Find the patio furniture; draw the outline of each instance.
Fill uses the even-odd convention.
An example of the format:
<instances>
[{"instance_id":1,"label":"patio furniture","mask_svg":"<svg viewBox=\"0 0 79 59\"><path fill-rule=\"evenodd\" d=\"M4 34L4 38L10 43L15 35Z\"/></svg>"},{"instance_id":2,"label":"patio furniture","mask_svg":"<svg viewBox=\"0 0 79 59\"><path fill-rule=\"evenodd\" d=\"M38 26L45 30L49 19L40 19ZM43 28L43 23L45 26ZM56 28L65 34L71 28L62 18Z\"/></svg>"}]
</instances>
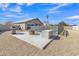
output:
<instances>
[{"instance_id":1,"label":"patio furniture","mask_svg":"<svg viewBox=\"0 0 79 59\"><path fill-rule=\"evenodd\" d=\"M51 30L46 30L42 31L41 35L43 38L50 39L53 35L53 31Z\"/></svg>"}]
</instances>

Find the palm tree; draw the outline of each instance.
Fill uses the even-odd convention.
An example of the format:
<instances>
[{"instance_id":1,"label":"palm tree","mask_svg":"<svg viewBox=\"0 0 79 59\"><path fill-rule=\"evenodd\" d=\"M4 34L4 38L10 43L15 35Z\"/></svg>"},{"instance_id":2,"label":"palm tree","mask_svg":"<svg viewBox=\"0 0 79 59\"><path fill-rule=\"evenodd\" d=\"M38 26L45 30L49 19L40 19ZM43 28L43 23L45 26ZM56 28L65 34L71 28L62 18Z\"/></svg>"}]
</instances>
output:
<instances>
[{"instance_id":1,"label":"palm tree","mask_svg":"<svg viewBox=\"0 0 79 59\"><path fill-rule=\"evenodd\" d=\"M48 20L49 16L47 14L46 16L46 27L48 24Z\"/></svg>"}]
</instances>

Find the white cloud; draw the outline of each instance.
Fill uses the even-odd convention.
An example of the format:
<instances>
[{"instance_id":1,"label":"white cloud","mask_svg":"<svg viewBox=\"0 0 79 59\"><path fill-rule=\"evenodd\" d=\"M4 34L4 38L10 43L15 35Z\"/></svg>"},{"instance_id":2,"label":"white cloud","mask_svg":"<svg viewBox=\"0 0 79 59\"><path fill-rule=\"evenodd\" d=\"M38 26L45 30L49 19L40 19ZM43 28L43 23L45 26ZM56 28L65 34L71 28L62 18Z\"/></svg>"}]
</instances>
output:
<instances>
[{"instance_id":1,"label":"white cloud","mask_svg":"<svg viewBox=\"0 0 79 59\"><path fill-rule=\"evenodd\" d=\"M0 3L0 8L4 11L8 8L9 4L10 3Z\"/></svg>"},{"instance_id":2,"label":"white cloud","mask_svg":"<svg viewBox=\"0 0 79 59\"><path fill-rule=\"evenodd\" d=\"M0 19L10 19L7 17L0 17Z\"/></svg>"},{"instance_id":3,"label":"white cloud","mask_svg":"<svg viewBox=\"0 0 79 59\"><path fill-rule=\"evenodd\" d=\"M63 11L61 11L49 11L48 14L59 13Z\"/></svg>"},{"instance_id":4,"label":"white cloud","mask_svg":"<svg viewBox=\"0 0 79 59\"><path fill-rule=\"evenodd\" d=\"M16 15L12 14L9 14L5 16L9 17L16 17Z\"/></svg>"},{"instance_id":5,"label":"white cloud","mask_svg":"<svg viewBox=\"0 0 79 59\"><path fill-rule=\"evenodd\" d=\"M27 6L31 6L35 3L18 3L16 4L21 6L25 4Z\"/></svg>"},{"instance_id":6,"label":"white cloud","mask_svg":"<svg viewBox=\"0 0 79 59\"><path fill-rule=\"evenodd\" d=\"M13 14L14 13L6 12L6 13L2 13L2 14L0 14L0 16L3 16L2 18L10 18L10 17L15 17L16 15ZM0 18L1 18L1 17Z\"/></svg>"},{"instance_id":7,"label":"white cloud","mask_svg":"<svg viewBox=\"0 0 79 59\"><path fill-rule=\"evenodd\" d=\"M20 13L22 12L22 10L20 6L16 5L16 7L14 8L9 9L9 11Z\"/></svg>"},{"instance_id":8,"label":"white cloud","mask_svg":"<svg viewBox=\"0 0 79 59\"><path fill-rule=\"evenodd\" d=\"M16 8L8 8L10 4L8 3L0 3L0 9L2 9L4 11L8 10L9 11L20 13L22 11L21 6L22 5L25 3L16 3L19 4L14 7Z\"/></svg>"},{"instance_id":9,"label":"white cloud","mask_svg":"<svg viewBox=\"0 0 79 59\"><path fill-rule=\"evenodd\" d=\"M21 6L25 4L26 6L30 6L34 4L32 3L16 3L18 4L14 7L16 8L10 8L9 11L16 12L20 14L22 14L22 10Z\"/></svg>"},{"instance_id":10,"label":"white cloud","mask_svg":"<svg viewBox=\"0 0 79 59\"><path fill-rule=\"evenodd\" d=\"M29 14L19 15L11 14L6 16L9 17L20 18L27 17L28 15Z\"/></svg>"},{"instance_id":11,"label":"white cloud","mask_svg":"<svg viewBox=\"0 0 79 59\"><path fill-rule=\"evenodd\" d=\"M58 4L58 5L48 10L48 13L53 13L60 12L58 9L62 7L68 6L70 4L63 3L62 4Z\"/></svg>"},{"instance_id":12,"label":"white cloud","mask_svg":"<svg viewBox=\"0 0 79 59\"><path fill-rule=\"evenodd\" d=\"M17 5L23 5L25 3L17 3Z\"/></svg>"},{"instance_id":13,"label":"white cloud","mask_svg":"<svg viewBox=\"0 0 79 59\"><path fill-rule=\"evenodd\" d=\"M79 19L79 15L74 16L66 17L66 19Z\"/></svg>"},{"instance_id":14,"label":"white cloud","mask_svg":"<svg viewBox=\"0 0 79 59\"><path fill-rule=\"evenodd\" d=\"M24 3L18 3L18 5L16 5L14 9L13 7L9 8L9 5L11 4L7 3L0 3L0 9L2 9L4 11L8 10L9 11L20 13L21 13L22 9L21 10L21 5Z\"/></svg>"},{"instance_id":15,"label":"white cloud","mask_svg":"<svg viewBox=\"0 0 79 59\"><path fill-rule=\"evenodd\" d=\"M56 10L62 7L69 5L70 4L66 4L64 3L63 4L59 4L55 7L48 10L52 11L50 10Z\"/></svg>"},{"instance_id":16,"label":"white cloud","mask_svg":"<svg viewBox=\"0 0 79 59\"><path fill-rule=\"evenodd\" d=\"M28 3L25 5L30 6L31 6L35 3Z\"/></svg>"},{"instance_id":17,"label":"white cloud","mask_svg":"<svg viewBox=\"0 0 79 59\"><path fill-rule=\"evenodd\" d=\"M2 18L24 18L24 17L28 17L29 16L29 14L23 13L18 15L18 14L13 14L13 13L10 13L10 12L4 13L2 14L3 17ZM0 15L1 16L1 15ZM0 18L1 18L1 17Z\"/></svg>"}]
</instances>

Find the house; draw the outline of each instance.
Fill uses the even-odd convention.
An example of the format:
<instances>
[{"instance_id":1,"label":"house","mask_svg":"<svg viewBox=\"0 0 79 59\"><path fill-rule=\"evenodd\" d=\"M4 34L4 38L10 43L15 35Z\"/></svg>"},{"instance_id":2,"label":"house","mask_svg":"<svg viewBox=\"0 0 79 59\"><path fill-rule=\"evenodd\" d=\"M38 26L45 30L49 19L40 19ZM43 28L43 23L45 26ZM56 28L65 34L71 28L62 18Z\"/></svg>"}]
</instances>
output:
<instances>
[{"instance_id":1,"label":"house","mask_svg":"<svg viewBox=\"0 0 79 59\"><path fill-rule=\"evenodd\" d=\"M72 29L75 30L79 30L79 26L72 26Z\"/></svg>"},{"instance_id":2,"label":"house","mask_svg":"<svg viewBox=\"0 0 79 59\"><path fill-rule=\"evenodd\" d=\"M0 31L6 31L10 30L10 27L9 26L0 24Z\"/></svg>"},{"instance_id":3,"label":"house","mask_svg":"<svg viewBox=\"0 0 79 59\"><path fill-rule=\"evenodd\" d=\"M30 26L42 26L44 24L37 18L32 18L30 19L26 19L23 21L19 21L15 23L14 24L18 26L19 27L21 28L18 28L24 30L28 30L32 27Z\"/></svg>"}]
</instances>

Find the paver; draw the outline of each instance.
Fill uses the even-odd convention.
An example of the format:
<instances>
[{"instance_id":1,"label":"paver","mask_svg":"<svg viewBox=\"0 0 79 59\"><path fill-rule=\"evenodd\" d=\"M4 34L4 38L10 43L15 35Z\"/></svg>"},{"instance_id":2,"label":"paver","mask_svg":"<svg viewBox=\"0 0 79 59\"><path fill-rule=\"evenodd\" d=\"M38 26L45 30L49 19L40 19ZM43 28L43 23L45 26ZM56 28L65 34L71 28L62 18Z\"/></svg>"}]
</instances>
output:
<instances>
[{"instance_id":1,"label":"paver","mask_svg":"<svg viewBox=\"0 0 79 59\"><path fill-rule=\"evenodd\" d=\"M12 35L15 37L25 41L26 42L31 44L41 49L43 49L52 39L47 38L46 36L44 37L43 37L40 35L29 35L29 33L27 32L20 32L25 34L21 35L21 34L16 35L18 34Z\"/></svg>"},{"instance_id":2,"label":"paver","mask_svg":"<svg viewBox=\"0 0 79 59\"><path fill-rule=\"evenodd\" d=\"M26 42L15 37L11 35L11 32L7 32L9 31L3 33L2 35L1 33L0 40L0 55L15 56L22 56L20 55L25 56L38 56L36 55L41 56L64 56L62 55L67 56L71 56L75 55L73 56L77 55L75 56L79 55L79 38L78 40L79 35L79 31L73 30L68 30L69 32L69 36L67 37L63 37L62 35L58 41L57 39L52 41L47 47L46 49L42 49L42 50Z\"/></svg>"}]
</instances>

